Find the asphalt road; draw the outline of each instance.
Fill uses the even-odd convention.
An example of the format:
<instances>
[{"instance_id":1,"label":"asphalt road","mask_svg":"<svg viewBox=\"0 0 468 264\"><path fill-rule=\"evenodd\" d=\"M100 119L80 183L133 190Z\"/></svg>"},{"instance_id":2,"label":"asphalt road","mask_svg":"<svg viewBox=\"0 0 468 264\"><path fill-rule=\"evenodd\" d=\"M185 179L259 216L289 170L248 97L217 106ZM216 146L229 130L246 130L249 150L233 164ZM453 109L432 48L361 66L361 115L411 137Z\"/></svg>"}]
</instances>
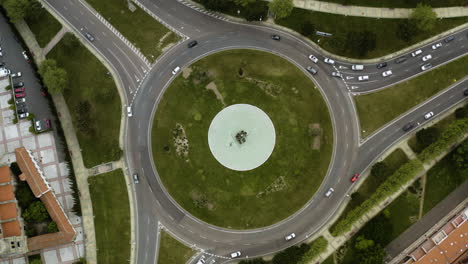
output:
<instances>
[{"instance_id":1,"label":"asphalt road","mask_svg":"<svg viewBox=\"0 0 468 264\"><path fill-rule=\"evenodd\" d=\"M150 132L154 112L161 94L173 78L171 71L177 66L185 66L208 54L225 49L248 48L264 50L284 57L302 69L313 64L306 56L313 54L322 60L321 53L296 36L267 27L227 22L201 13L173 0L142 0L143 4L164 21L188 37L197 40L199 44L191 50L186 47L187 41L168 50L151 68L147 78L141 81L149 68L141 58L96 17L93 11L77 0L46 0L76 32L90 31L97 39L92 43L84 40L109 63L118 75L118 80L124 89L127 103L133 105L133 117L128 119L125 128L125 151L129 173L138 172L141 176L141 183L134 186L137 212L135 221L137 230L136 247L136 263L156 263L156 257L158 222L180 239L195 247L217 255L217 263L227 261L228 253L240 250L243 256L253 257L272 253L304 240L323 226L346 198L352 187L349 178L353 173L358 173L368 167L375 158L404 135L400 127L411 121L424 122L420 119L426 111L432 110L437 114L449 108L458 101L467 99L462 97L462 85L454 87L398 119L360 145L358 122L350 91L366 92L393 84L420 73L421 57L408 59L404 64L389 64L388 68L395 72L390 78L383 78L374 65L365 65L365 70L359 73L350 71L349 64L337 62L335 68L320 61L315 67L320 71L313 79L319 87L328 105L333 123L335 140L333 158L328 173L317 194L298 212L277 224L260 229L239 231L215 227L194 218L182 208L168 195L158 177L150 148ZM435 66L467 53L466 29L457 35L454 41L432 52L434 58L430 61ZM359 75L370 75L370 81L354 84L355 80L346 77ZM342 71L344 80L331 77L330 73L337 69ZM284 240L284 236L294 231L298 237L289 243ZM323 194L330 186L335 189L334 195L326 199ZM269 37L273 33L281 35L281 41L274 41ZM429 53L428 47L424 47L424 54ZM355 90L349 86L358 86Z\"/></svg>"}]
</instances>

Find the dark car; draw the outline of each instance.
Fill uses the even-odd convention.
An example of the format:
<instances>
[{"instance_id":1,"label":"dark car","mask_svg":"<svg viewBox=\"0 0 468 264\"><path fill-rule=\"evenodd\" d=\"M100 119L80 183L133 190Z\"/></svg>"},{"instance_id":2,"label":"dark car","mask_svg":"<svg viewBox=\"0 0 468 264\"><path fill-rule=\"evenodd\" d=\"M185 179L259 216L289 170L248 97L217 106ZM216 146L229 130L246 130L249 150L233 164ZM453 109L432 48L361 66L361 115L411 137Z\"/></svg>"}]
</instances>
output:
<instances>
[{"instance_id":1,"label":"dark car","mask_svg":"<svg viewBox=\"0 0 468 264\"><path fill-rule=\"evenodd\" d=\"M400 57L395 60L395 64L396 62L398 64L403 62L407 60L408 59L404 56Z\"/></svg>"},{"instance_id":2,"label":"dark car","mask_svg":"<svg viewBox=\"0 0 468 264\"><path fill-rule=\"evenodd\" d=\"M468 89L467 89L465 90L464 91L464 96L468 96Z\"/></svg>"},{"instance_id":3,"label":"dark car","mask_svg":"<svg viewBox=\"0 0 468 264\"><path fill-rule=\"evenodd\" d=\"M375 66L379 69L383 68L387 66L387 62L383 62L376 65L378 66Z\"/></svg>"},{"instance_id":4,"label":"dark car","mask_svg":"<svg viewBox=\"0 0 468 264\"><path fill-rule=\"evenodd\" d=\"M87 39L91 42L93 42L95 39L93 35L92 35L88 32L87 32L84 34Z\"/></svg>"},{"instance_id":5,"label":"dark car","mask_svg":"<svg viewBox=\"0 0 468 264\"><path fill-rule=\"evenodd\" d=\"M5 66L5 62L0 62L0 67L4 67Z\"/></svg>"},{"instance_id":6,"label":"dark car","mask_svg":"<svg viewBox=\"0 0 468 264\"><path fill-rule=\"evenodd\" d=\"M445 44L446 43L448 43L454 40L455 38L455 36L450 36L444 39Z\"/></svg>"},{"instance_id":7,"label":"dark car","mask_svg":"<svg viewBox=\"0 0 468 264\"><path fill-rule=\"evenodd\" d=\"M24 82L19 82L17 83L13 83L13 88L19 88L24 86Z\"/></svg>"},{"instance_id":8,"label":"dark car","mask_svg":"<svg viewBox=\"0 0 468 264\"><path fill-rule=\"evenodd\" d=\"M195 40L194 40L190 42L189 42L187 46L189 47L187 48L191 48L197 45L199 43Z\"/></svg>"},{"instance_id":9,"label":"dark car","mask_svg":"<svg viewBox=\"0 0 468 264\"><path fill-rule=\"evenodd\" d=\"M280 41L280 39L281 39L279 35L271 35L271 38L274 40Z\"/></svg>"},{"instance_id":10,"label":"dark car","mask_svg":"<svg viewBox=\"0 0 468 264\"><path fill-rule=\"evenodd\" d=\"M412 129L413 127L414 129L414 123L411 122L409 123L404 126L403 126L402 130L406 132Z\"/></svg>"}]
</instances>

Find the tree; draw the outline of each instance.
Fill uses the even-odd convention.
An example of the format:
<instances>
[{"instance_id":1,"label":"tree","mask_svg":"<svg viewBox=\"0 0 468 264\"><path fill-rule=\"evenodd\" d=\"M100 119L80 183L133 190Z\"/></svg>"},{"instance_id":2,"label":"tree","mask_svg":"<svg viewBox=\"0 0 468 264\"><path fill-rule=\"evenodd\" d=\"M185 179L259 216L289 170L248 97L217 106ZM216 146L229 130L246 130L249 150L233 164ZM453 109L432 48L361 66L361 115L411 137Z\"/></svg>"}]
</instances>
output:
<instances>
[{"instance_id":1,"label":"tree","mask_svg":"<svg viewBox=\"0 0 468 264\"><path fill-rule=\"evenodd\" d=\"M236 4L244 7L257 1L255 0L234 0L234 1Z\"/></svg>"},{"instance_id":2,"label":"tree","mask_svg":"<svg viewBox=\"0 0 468 264\"><path fill-rule=\"evenodd\" d=\"M55 233L59 231L56 222L52 221L53 222L48 223L47 228L47 232L50 233Z\"/></svg>"},{"instance_id":3,"label":"tree","mask_svg":"<svg viewBox=\"0 0 468 264\"><path fill-rule=\"evenodd\" d=\"M466 106L458 108L455 111L455 117L456 119L460 119L467 118L468 116L468 105L466 105Z\"/></svg>"},{"instance_id":4,"label":"tree","mask_svg":"<svg viewBox=\"0 0 468 264\"><path fill-rule=\"evenodd\" d=\"M250 21L259 20L262 18L266 18L268 10L267 7L262 1L258 2L254 1L246 6L243 10L241 14L246 20Z\"/></svg>"},{"instance_id":5,"label":"tree","mask_svg":"<svg viewBox=\"0 0 468 264\"><path fill-rule=\"evenodd\" d=\"M358 236L355 243L355 248L359 250L363 250L369 248L369 247L373 247L375 244L373 240L366 239L364 236Z\"/></svg>"},{"instance_id":6,"label":"tree","mask_svg":"<svg viewBox=\"0 0 468 264\"><path fill-rule=\"evenodd\" d=\"M422 4L423 3L418 3L416 7L410 15L410 19L414 22L417 28L422 31L430 31L435 25L437 17L437 15L433 10L431 6Z\"/></svg>"},{"instance_id":7,"label":"tree","mask_svg":"<svg viewBox=\"0 0 468 264\"><path fill-rule=\"evenodd\" d=\"M30 4L28 0L6 0L3 5L7 12L9 18L10 18L11 22L15 23L21 20L25 17L26 14Z\"/></svg>"},{"instance_id":8,"label":"tree","mask_svg":"<svg viewBox=\"0 0 468 264\"><path fill-rule=\"evenodd\" d=\"M276 19L281 19L286 17L290 15L294 7L292 0L274 0L269 3L269 7L270 11L274 13L276 17Z\"/></svg>"},{"instance_id":9,"label":"tree","mask_svg":"<svg viewBox=\"0 0 468 264\"><path fill-rule=\"evenodd\" d=\"M423 148L425 148L436 141L439 136L439 132L437 128L433 127L429 127L421 130L416 133L416 137L418 142L422 147Z\"/></svg>"},{"instance_id":10,"label":"tree","mask_svg":"<svg viewBox=\"0 0 468 264\"><path fill-rule=\"evenodd\" d=\"M381 179L388 177L391 172L390 169L386 163L382 161L381 161L374 164L371 169L371 173L372 177L378 178L382 178Z\"/></svg>"},{"instance_id":11,"label":"tree","mask_svg":"<svg viewBox=\"0 0 468 264\"><path fill-rule=\"evenodd\" d=\"M376 245L371 247L369 247L363 250L358 250L357 255L357 263L364 264L382 264L386 253L385 253L384 249L379 244Z\"/></svg>"},{"instance_id":12,"label":"tree","mask_svg":"<svg viewBox=\"0 0 468 264\"><path fill-rule=\"evenodd\" d=\"M456 150L454 153L453 157L453 161L456 163L457 167L464 171L464 170L468 170L468 140L465 140Z\"/></svg>"},{"instance_id":13,"label":"tree","mask_svg":"<svg viewBox=\"0 0 468 264\"><path fill-rule=\"evenodd\" d=\"M226 0L204 0L202 2L207 9L216 10L222 11L224 6L226 5Z\"/></svg>"},{"instance_id":14,"label":"tree","mask_svg":"<svg viewBox=\"0 0 468 264\"><path fill-rule=\"evenodd\" d=\"M299 246L293 246L286 249L278 253L273 257L272 262L274 264L295 264L300 261L302 257L310 248L311 247L307 244L302 244Z\"/></svg>"},{"instance_id":15,"label":"tree","mask_svg":"<svg viewBox=\"0 0 468 264\"><path fill-rule=\"evenodd\" d=\"M239 264L267 264L267 262L261 258L254 258L256 259L244 260L240 261Z\"/></svg>"},{"instance_id":16,"label":"tree","mask_svg":"<svg viewBox=\"0 0 468 264\"><path fill-rule=\"evenodd\" d=\"M40 75L41 75L45 85L48 89L50 93L54 94L58 94L63 92L64 88L68 85L68 78L67 73L64 69L57 67L55 60L47 59L42 62L39 67L38 71Z\"/></svg>"},{"instance_id":17,"label":"tree","mask_svg":"<svg viewBox=\"0 0 468 264\"><path fill-rule=\"evenodd\" d=\"M15 193L16 198L21 209L25 209L36 199L34 195L29 187L25 182L21 181L19 181Z\"/></svg>"},{"instance_id":18,"label":"tree","mask_svg":"<svg viewBox=\"0 0 468 264\"><path fill-rule=\"evenodd\" d=\"M315 27L311 22L307 20L301 26L300 33L305 36L309 36L315 33Z\"/></svg>"},{"instance_id":19,"label":"tree","mask_svg":"<svg viewBox=\"0 0 468 264\"><path fill-rule=\"evenodd\" d=\"M63 36L61 41L66 48L71 49L77 48L79 45L80 44L78 40L72 33L68 32Z\"/></svg>"},{"instance_id":20,"label":"tree","mask_svg":"<svg viewBox=\"0 0 468 264\"><path fill-rule=\"evenodd\" d=\"M24 15L28 18L35 19L41 18L40 17L43 13L47 11L43 10L42 4L35 0L31 0L29 4L29 6L26 12L26 15Z\"/></svg>"},{"instance_id":21,"label":"tree","mask_svg":"<svg viewBox=\"0 0 468 264\"><path fill-rule=\"evenodd\" d=\"M33 201L28 207L23 214L23 217L26 221L31 222L42 222L48 219L49 217L48 213L45 207L41 201Z\"/></svg>"},{"instance_id":22,"label":"tree","mask_svg":"<svg viewBox=\"0 0 468 264\"><path fill-rule=\"evenodd\" d=\"M418 29L412 20L407 19L399 23L398 26L396 33L397 37L402 40L408 42L418 33Z\"/></svg>"}]
</instances>

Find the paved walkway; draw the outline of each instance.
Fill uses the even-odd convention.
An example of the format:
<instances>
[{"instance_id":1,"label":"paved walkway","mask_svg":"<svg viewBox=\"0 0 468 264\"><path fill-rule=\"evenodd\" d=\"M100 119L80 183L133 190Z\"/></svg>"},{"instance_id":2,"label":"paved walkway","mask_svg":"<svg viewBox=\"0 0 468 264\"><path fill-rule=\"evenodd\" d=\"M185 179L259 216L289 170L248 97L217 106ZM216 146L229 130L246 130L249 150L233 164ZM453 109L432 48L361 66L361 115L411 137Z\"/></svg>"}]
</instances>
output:
<instances>
[{"instance_id":1,"label":"paved walkway","mask_svg":"<svg viewBox=\"0 0 468 264\"><path fill-rule=\"evenodd\" d=\"M73 166L80 196L84 231L85 235L85 246L87 263L92 264L97 264L95 231L94 224L94 218L91 199L89 191L87 179L88 175L88 171L84 165L78 140L72 122L71 116L63 96L61 95L52 95L52 98L57 111L60 122L63 130ZM35 55L34 58L37 64L40 64L45 58L44 52L38 44L33 34L26 23L21 21L15 25L21 35L25 41L30 51ZM62 30L51 41L55 45L64 33ZM48 45L50 50L53 46L53 45L49 43Z\"/></svg>"},{"instance_id":2,"label":"paved walkway","mask_svg":"<svg viewBox=\"0 0 468 264\"><path fill-rule=\"evenodd\" d=\"M364 17L383 18L408 18L412 11L410 8L381 8L375 7L353 6L344 5L314 0L293 0L294 5L299 8L307 9L315 11L344 15ZM468 6L466 7L458 7L436 8L433 9L439 18L457 17L468 16Z\"/></svg>"},{"instance_id":3,"label":"paved walkway","mask_svg":"<svg viewBox=\"0 0 468 264\"><path fill-rule=\"evenodd\" d=\"M44 56L47 55L50 50L61 40L65 33L69 32L69 31L66 27L62 26L62 27L58 33L52 38L46 46L46 47L43 48L43 52Z\"/></svg>"}]
</instances>

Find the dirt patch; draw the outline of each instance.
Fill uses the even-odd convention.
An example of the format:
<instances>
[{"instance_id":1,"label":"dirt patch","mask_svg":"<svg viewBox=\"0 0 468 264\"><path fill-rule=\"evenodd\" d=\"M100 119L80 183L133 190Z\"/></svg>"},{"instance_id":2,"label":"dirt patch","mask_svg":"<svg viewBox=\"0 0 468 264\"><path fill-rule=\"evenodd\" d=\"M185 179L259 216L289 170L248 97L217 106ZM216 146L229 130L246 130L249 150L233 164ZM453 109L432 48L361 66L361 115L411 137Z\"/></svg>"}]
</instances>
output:
<instances>
[{"instance_id":1,"label":"dirt patch","mask_svg":"<svg viewBox=\"0 0 468 264\"><path fill-rule=\"evenodd\" d=\"M216 84L213 81L208 84L205 88L209 90L213 91L216 97L223 105L223 106L227 106L226 105L224 101L223 97L217 88Z\"/></svg>"},{"instance_id":2,"label":"dirt patch","mask_svg":"<svg viewBox=\"0 0 468 264\"><path fill-rule=\"evenodd\" d=\"M189 67L187 67L182 70L182 75L184 79L187 79L190 75L192 73L192 69Z\"/></svg>"},{"instance_id":3,"label":"dirt patch","mask_svg":"<svg viewBox=\"0 0 468 264\"><path fill-rule=\"evenodd\" d=\"M196 207L201 208L205 208L211 211L214 210L215 207L213 203L209 202L206 196L207 195L205 195L194 190L192 190L190 194L190 196L194 203Z\"/></svg>"},{"instance_id":4,"label":"dirt patch","mask_svg":"<svg viewBox=\"0 0 468 264\"><path fill-rule=\"evenodd\" d=\"M314 137L313 140L312 146L311 146L313 150L319 150L321 145L321 139L323 131L322 130L319 123L314 123L313 124L309 124L309 134Z\"/></svg>"},{"instance_id":5,"label":"dirt patch","mask_svg":"<svg viewBox=\"0 0 468 264\"><path fill-rule=\"evenodd\" d=\"M259 198L260 198L271 193L283 190L287 187L287 183L285 179L285 176L279 176L276 180L271 183L265 190L258 193L257 193L256 197Z\"/></svg>"},{"instance_id":6,"label":"dirt patch","mask_svg":"<svg viewBox=\"0 0 468 264\"><path fill-rule=\"evenodd\" d=\"M273 97L274 97L278 96L281 92L282 91L282 87L268 81L259 80L254 78L249 77L245 77L245 80L256 85L263 91L267 94Z\"/></svg>"},{"instance_id":7,"label":"dirt patch","mask_svg":"<svg viewBox=\"0 0 468 264\"><path fill-rule=\"evenodd\" d=\"M173 140L176 151L176 153L180 156L187 157L189 153L189 144L184 128L181 124L177 123L175 128L174 128L172 132L173 134Z\"/></svg>"}]
</instances>

